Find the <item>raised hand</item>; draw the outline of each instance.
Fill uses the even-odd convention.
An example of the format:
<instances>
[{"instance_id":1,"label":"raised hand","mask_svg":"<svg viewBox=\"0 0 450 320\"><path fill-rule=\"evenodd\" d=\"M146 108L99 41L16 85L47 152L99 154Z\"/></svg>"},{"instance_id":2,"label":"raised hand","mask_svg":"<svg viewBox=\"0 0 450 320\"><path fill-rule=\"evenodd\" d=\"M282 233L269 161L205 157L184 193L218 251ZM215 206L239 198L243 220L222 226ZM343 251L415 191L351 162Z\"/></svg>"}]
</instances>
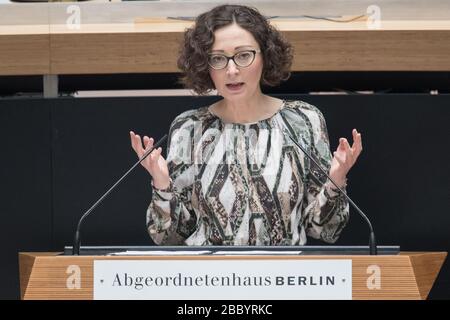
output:
<instances>
[{"instance_id":1,"label":"raised hand","mask_svg":"<svg viewBox=\"0 0 450 320\"><path fill-rule=\"evenodd\" d=\"M152 151L148 157L141 162L142 166L147 170L152 177L154 187L161 189L166 189L170 184L170 178L167 163L163 156L161 155L162 149L160 146L159 148ZM154 139L147 136L144 136L142 141L140 136L132 131L130 131L131 146L134 150L139 158L143 156L145 152L152 148L154 143Z\"/></svg>"},{"instance_id":2,"label":"raised hand","mask_svg":"<svg viewBox=\"0 0 450 320\"><path fill-rule=\"evenodd\" d=\"M351 147L349 143L346 138L339 138L339 144L335 152L333 152L333 157L329 174L332 179L340 186L344 186L346 182L346 176L349 171L355 163L362 150L362 141L361 134L357 132L354 128L352 132L353 138L353 143Z\"/></svg>"}]
</instances>

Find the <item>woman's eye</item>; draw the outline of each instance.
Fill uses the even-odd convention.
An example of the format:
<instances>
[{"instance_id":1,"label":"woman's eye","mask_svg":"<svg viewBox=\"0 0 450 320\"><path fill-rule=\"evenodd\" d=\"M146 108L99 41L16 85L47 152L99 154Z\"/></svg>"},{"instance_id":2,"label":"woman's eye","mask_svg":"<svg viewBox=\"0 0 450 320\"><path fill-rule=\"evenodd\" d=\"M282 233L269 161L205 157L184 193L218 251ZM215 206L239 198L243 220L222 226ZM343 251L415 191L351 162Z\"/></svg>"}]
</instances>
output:
<instances>
[{"instance_id":1,"label":"woman's eye","mask_svg":"<svg viewBox=\"0 0 450 320\"><path fill-rule=\"evenodd\" d=\"M250 53L246 52L242 53L241 52L238 56L238 58L242 59L246 59L250 57Z\"/></svg>"},{"instance_id":2,"label":"woman's eye","mask_svg":"<svg viewBox=\"0 0 450 320\"><path fill-rule=\"evenodd\" d=\"M224 57L220 56L212 56L211 59L212 62L219 62L223 61Z\"/></svg>"}]
</instances>

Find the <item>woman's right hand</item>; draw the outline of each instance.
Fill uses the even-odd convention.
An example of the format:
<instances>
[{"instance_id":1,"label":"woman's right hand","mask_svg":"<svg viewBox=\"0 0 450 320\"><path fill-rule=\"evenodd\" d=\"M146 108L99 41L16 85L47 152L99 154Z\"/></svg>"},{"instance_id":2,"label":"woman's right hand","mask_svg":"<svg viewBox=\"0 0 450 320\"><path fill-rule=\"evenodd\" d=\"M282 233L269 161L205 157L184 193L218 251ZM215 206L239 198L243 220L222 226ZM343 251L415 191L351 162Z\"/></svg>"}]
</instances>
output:
<instances>
[{"instance_id":1,"label":"woman's right hand","mask_svg":"<svg viewBox=\"0 0 450 320\"><path fill-rule=\"evenodd\" d=\"M152 151L141 163L143 167L147 170L152 177L153 181L153 185L158 189L166 189L170 184L170 178L167 163L163 156L161 155L162 149L160 146L159 148ZM147 136L143 136L143 144L140 137L132 131L130 131L131 144L138 157L141 158L145 153L147 151L152 148L154 143L154 139Z\"/></svg>"}]
</instances>

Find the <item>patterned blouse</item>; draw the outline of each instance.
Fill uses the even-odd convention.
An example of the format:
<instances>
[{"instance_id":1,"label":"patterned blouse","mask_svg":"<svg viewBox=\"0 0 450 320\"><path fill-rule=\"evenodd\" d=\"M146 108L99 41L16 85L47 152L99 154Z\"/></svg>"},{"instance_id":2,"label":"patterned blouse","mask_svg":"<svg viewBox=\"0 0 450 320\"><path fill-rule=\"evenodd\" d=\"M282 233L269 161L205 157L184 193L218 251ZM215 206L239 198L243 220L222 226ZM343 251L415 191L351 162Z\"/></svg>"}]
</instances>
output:
<instances>
[{"instance_id":1,"label":"patterned blouse","mask_svg":"<svg viewBox=\"0 0 450 320\"><path fill-rule=\"evenodd\" d=\"M326 124L321 112L314 106L302 101L283 101L283 106L271 117L254 123L242 124L224 122L205 107L184 112L175 119L170 127L167 158L171 181L170 186L164 190L154 188L151 202L147 211L147 227L150 235L156 244L173 245L305 245L308 236L334 244L347 222L349 215L348 202L290 139L282 130L287 131L314 156L328 173L331 162L331 155Z\"/></svg>"}]
</instances>

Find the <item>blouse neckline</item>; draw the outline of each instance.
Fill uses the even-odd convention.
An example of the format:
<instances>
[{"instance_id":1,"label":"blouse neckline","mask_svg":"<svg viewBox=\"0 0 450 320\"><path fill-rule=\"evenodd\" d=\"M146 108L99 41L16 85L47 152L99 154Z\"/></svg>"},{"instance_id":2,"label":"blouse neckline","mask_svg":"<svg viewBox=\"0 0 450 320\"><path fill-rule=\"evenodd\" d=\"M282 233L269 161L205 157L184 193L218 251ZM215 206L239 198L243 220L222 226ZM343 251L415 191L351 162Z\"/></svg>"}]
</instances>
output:
<instances>
[{"instance_id":1,"label":"blouse neckline","mask_svg":"<svg viewBox=\"0 0 450 320\"><path fill-rule=\"evenodd\" d=\"M246 126L258 124L264 122L270 121L272 119L277 115L284 109L286 104L286 100L282 98L282 103L275 113L268 117L254 122L241 123L235 122L228 122L224 121L221 117L218 116L209 109L210 105L206 107L208 113L220 121L225 125L240 126Z\"/></svg>"}]
</instances>

